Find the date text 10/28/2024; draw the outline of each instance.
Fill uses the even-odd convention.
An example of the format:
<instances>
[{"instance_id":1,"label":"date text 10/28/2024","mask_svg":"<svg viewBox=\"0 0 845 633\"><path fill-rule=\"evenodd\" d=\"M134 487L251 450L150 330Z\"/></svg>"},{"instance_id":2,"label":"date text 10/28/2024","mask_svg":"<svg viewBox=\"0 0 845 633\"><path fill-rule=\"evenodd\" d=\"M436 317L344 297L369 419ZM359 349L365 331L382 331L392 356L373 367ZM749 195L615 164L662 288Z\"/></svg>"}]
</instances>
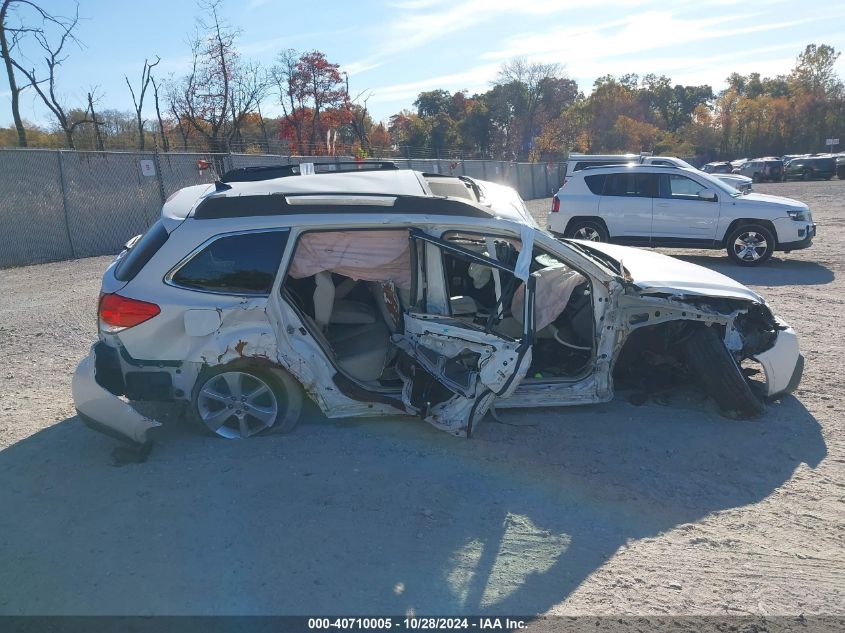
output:
<instances>
[{"instance_id":1,"label":"date text 10/28/2024","mask_svg":"<svg viewBox=\"0 0 845 633\"><path fill-rule=\"evenodd\" d=\"M527 625L525 618L493 617L358 617L350 618L336 617L308 618L308 629L313 630L424 630L491 630L510 631L522 629Z\"/></svg>"}]
</instances>

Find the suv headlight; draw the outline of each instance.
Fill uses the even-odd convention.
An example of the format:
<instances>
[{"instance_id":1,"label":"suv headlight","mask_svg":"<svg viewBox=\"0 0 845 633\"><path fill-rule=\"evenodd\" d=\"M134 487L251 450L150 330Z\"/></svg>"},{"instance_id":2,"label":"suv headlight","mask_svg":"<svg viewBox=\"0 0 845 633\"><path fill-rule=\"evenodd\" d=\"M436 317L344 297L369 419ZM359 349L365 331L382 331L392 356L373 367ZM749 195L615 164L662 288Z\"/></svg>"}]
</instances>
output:
<instances>
[{"instance_id":1,"label":"suv headlight","mask_svg":"<svg viewBox=\"0 0 845 633\"><path fill-rule=\"evenodd\" d=\"M795 221L805 221L807 218L807 213L803 210L788 210L788 213L791 219Z\"/></svg>"}]
</instances>

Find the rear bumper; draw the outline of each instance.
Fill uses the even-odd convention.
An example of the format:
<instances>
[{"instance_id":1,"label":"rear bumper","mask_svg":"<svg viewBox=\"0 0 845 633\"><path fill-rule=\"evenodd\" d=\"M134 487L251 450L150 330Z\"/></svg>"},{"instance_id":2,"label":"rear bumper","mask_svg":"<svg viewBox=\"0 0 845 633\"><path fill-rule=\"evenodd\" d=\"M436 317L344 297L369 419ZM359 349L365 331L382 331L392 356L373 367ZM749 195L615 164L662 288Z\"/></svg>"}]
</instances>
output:
<instances>
[{"instance_id":1,"label":"rear bumper","mask_svg":"<svg viewBox=\"0 0 845 633\"><path fill-rule=\"evenodd\" d=\"M93 346L88 356L81 361L74 374L72 382L72 390L75 407L81 418L89 427L115 438L135 444L145 444L148 440L148 433L150 429L160 426L160 423L143 416L127 403L100 384L97 379L96 364L96 346Z\"/></svg>"},{"instance_id":2,"label":"rear bumper","mask_svg":"<svg viewBox=\"0 0 845 633\"><path fill-rule=\"evenodd\" d=\"M767 396L771 397L784 393L790 393L798 387L803 373L804 359L800 353L798 339L793 329L778 319L778 323L786 328L779 331L774 345L769 349L753 357L762 365L766 377Z\"/></svg>"}]
</instances>

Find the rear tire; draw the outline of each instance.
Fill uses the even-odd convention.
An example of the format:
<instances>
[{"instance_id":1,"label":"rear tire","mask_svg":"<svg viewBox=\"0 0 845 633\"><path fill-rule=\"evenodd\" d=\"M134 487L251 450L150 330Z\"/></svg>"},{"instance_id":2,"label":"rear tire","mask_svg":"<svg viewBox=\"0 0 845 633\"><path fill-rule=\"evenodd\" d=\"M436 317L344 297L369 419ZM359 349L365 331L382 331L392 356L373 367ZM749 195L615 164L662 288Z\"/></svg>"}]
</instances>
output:
<instances>
[{"instance_id":1,"label":"rear tire","mask_svg":"<svg viewBox=\"0 0 845 633\"><path fill-rule=\"evenodd\" d=\"M725 243L728 255L735 263L745 266L755 266L765 263L772 255L775 249L776 241L770 229L764 226L755 224L748 224L736 227L727 237Z\"/></svg>"},{"instance_id":2,"label":"rear tire","mask_svg":"<svg viewBox=\"0 0 845 633\"><path fill-rule=\"evenodd\" d=\"M754 392L742 372L740 366L726 347L715 327L699 325L685 342L685 357L688 365L696 376L703 389L717 404L722 413L728 417L739 418L751 418L760 416L767 410L764 400Z\"/></svg>"},{"instance_id":3,"label":"rear tire","mask_svg":"<svg viewBox=\"0 0 845 633\"><path fill-rule=\"evenodd\" d=\"M204 433L228 439L244 439L258 434L277 433L286 433L294 429L300 418L303 401L301 388L295 379L283 370L244 362L238 362L206 370L198 377L192 393L191 408L195 427Z\"/></svg>"},{"instance_id":4,"label":"rear tire","mask_svg":"<svg viewBox=\"0 0 845 633\"><path fill-rule=\"evenodd\" d=\"M566 237L572 239L577 239L604 242L609 242L609 236L607 230L604 225L600 222L592 220L574 220L567 228Z\"/></svg>"}]
</instances>

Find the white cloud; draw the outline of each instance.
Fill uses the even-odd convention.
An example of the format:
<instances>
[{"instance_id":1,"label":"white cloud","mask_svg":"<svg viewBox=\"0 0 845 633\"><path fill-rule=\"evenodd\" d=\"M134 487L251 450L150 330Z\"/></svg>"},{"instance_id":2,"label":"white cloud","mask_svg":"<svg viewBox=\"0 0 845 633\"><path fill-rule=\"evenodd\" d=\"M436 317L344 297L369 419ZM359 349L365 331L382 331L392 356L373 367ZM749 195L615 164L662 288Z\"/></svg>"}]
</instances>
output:
<instances>
[{"instance_id":1,"label":"white cloud","mask_svg":"<svg viewBox=\"0 0 845 633\"><path fill-rule=\"evenodd\" d=\"M364 59L353 62L347 66L355 68L361 67L367 69L374 67L382 60L394 56L398 53L417 49L434 41L500 18L504 15L551 15L575 6L573 2L557 0L468 0L446 2L434 0L400 0L390 5L398 10L398 15L378 27L378 32L388 34L383 41L378 41L378 52Z\"/></svg>"},{"instance_id":2,"label":"white cloud","mask_svg":"<svg viewBox=\"0 0 845 633\"><path fill-rule=\"evenodd\" d=\"M788 28L813 21L811 17L772 23L753 23L754 15L747 14L710 17L705 19L688 19L676 17L673 13L664 11L650 11L591 28L586 27L561 29L550 33L516 35L508 39L503 47L483 54L481 58L502 60L520 56L527 56L534 59L562 62L571 70L584 59L594 60L620 58L629 58L636 53L650 50L683 46L696 41L713 40L764 31ZM738 22L744 26L729 26Z\"/></svg>"},{"instance_id":3,"label":"white cloud","mask_svg":"<svg viewBox=\"0 0 845 633\"><path fill-rule=\"evenodd\" d=\"M433 89L444 89L452 91L467 90L470 94L488 89L490 81L495 77L499 68L499 64L484 64L462 72L442 75L412 82L407 82L372 88L372 96L369 103L407 101L416 98L420 92Z\"/></svg>"},{"instance_id":4,"label":"white cloud","mask_svg":"<svg viewBox=\"0 0 845 633\"><path fill-rule=\"evenodd\" d=\"M383 62L376 61L374 57L369 58L343 65L342 69L350 76L356 75L379 67L383 65Z\"/></svg>"}]
</instances>

